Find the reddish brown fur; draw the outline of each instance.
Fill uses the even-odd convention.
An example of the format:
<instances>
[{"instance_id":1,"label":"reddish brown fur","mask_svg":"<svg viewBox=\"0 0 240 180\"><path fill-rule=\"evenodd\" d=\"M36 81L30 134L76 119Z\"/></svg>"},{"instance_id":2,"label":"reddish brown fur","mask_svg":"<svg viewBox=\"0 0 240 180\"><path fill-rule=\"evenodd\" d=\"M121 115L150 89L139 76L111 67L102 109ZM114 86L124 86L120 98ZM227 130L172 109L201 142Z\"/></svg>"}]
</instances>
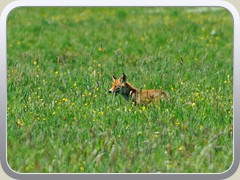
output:
<instances>
[{"instance_id":1,"label":"reddish brown fur","mask_svg":"<svg viewBox=\"0 0 240 180\"><path fill-rule=\"evenodd\" d=\"M113 93L116 95L120 93L125 99L132 99L132 101L136 104L142 104L154 102L158 102L161 100L159 99L164 99L168 98L168 97L167 93L162 90L159 89L143 90L135 88L135 87L126 81L126 74L125 76L124 72L120 78L115 78L117 77L113 76L113 80L114 80L112 87L109 91L109 93Z\"/></svg>"}]
</instances>

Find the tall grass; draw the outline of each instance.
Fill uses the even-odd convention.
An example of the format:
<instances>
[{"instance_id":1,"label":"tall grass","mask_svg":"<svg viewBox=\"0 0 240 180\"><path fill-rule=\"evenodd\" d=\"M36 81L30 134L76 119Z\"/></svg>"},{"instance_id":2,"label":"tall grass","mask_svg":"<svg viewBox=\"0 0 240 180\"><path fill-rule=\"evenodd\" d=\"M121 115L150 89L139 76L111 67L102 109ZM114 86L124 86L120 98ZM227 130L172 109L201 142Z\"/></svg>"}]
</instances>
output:
<instances>
[{"instance_id":1,"label":"tall grass","mask_svg":"<svg viewBox=\"0 0 240 180\"><path fill-rule=\"evenodd\" d=\"M232 18L228 11L219 8L62 8L19 8L12 11L8 19L8 92L7 157L10 167L14 170L20 172L79 172L83 173L104 172L121 172L138 173L148 172L179 173L212 173L223 172L229 168L233 160L232 133L233 114L232 107L232 76L233 72L232 41ZM138 88L150 89L161 88L168 92L171 97L170 101L161 101L159 105L149 105L135 106L121 97L108 94L108 90L111 86L113 73L119 77L123 71L127 74L127 80Z\"/></svg>"}]
</instances>

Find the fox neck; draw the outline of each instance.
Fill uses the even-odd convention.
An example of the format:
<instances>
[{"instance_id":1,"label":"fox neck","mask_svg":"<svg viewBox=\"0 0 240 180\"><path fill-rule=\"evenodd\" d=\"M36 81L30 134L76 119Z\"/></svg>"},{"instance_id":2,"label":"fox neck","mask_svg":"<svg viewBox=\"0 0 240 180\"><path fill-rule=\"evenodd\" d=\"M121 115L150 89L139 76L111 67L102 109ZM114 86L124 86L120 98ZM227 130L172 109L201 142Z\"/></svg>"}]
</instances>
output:
<instances>
[{"instance_id":1,"label":"fox neck","mask_svg":"<svg viewBox=\"0 0 240 180\"><path fill-rule=\"evenodd\" d=\"M137 100L138 89L131 85L130 83L126 82L125 81L125 86L122 87L121 94L125 99L129 99L130 97L134 102L136 98Z\"/></svg>"}]
</instances>

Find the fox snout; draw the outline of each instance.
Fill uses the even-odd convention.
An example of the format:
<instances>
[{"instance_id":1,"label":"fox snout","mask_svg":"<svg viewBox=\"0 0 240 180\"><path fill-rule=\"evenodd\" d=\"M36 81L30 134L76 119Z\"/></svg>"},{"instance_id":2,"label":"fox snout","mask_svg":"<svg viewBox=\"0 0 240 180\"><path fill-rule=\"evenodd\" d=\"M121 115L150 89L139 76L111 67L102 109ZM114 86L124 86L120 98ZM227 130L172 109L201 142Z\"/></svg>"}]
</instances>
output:
<instances>
[{"instance_id":1,"label":"fox snout","mask_svg":"<svg viewBox=\"0 0 240 180\"><path fill-rule=\"evenodd\" d=\"M109 93L114 93L112 94L117 95L119 93L119 89L115 89L111 88L108 92Z\"/></svg>"}]
</instances>

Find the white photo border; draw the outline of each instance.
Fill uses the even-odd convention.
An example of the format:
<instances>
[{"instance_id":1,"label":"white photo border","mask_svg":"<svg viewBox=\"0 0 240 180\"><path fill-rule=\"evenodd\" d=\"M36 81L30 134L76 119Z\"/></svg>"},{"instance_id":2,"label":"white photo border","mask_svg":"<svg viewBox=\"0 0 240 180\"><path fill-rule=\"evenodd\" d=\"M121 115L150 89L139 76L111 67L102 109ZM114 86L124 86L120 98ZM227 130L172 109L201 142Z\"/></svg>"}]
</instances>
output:
<instances>
[{"instance_id":1,"label":"white photo border","mask_svg":"<svg viewBox=\"0 0 240 180\"><path fill-rule=\"evenodd\" d=\"M0 22L0 37L1 41L0 46L0 117L0 142L1 146L0 153L0 159L2 167L6 174L11 177L17 179L34 179L39 180L44 178L59 179L99 179L97 180L106 179L121 179L125 178L138 179L157 179L161 178L170 179L198 179L200 180L204 178L213 179L224 179L233 175L238 168L240 156L240 141L236 139L240 136L240 62L240 19L238 11L231 3L220 0L181 0L183 1L175 0L167 1L169 0L140 0L136 1L122 0L116 0L112 1L108 0L60 0L62 1L54 0L36 0L32 1L26 0L19 0L10 3L5 7L1 15ZM233 122L233 162L230 168L224 172L220 173L165 173L161 174L151 173L139 173L141 174L133 173L91 173L19 173L12 170L7 163L7 35L7 18L9 13L14 9L20 7L119 7L117 6L126 7L222 7L228 10L233 15L233 28L234 32L233 47Z\"/></svg>"}]
</instances>

